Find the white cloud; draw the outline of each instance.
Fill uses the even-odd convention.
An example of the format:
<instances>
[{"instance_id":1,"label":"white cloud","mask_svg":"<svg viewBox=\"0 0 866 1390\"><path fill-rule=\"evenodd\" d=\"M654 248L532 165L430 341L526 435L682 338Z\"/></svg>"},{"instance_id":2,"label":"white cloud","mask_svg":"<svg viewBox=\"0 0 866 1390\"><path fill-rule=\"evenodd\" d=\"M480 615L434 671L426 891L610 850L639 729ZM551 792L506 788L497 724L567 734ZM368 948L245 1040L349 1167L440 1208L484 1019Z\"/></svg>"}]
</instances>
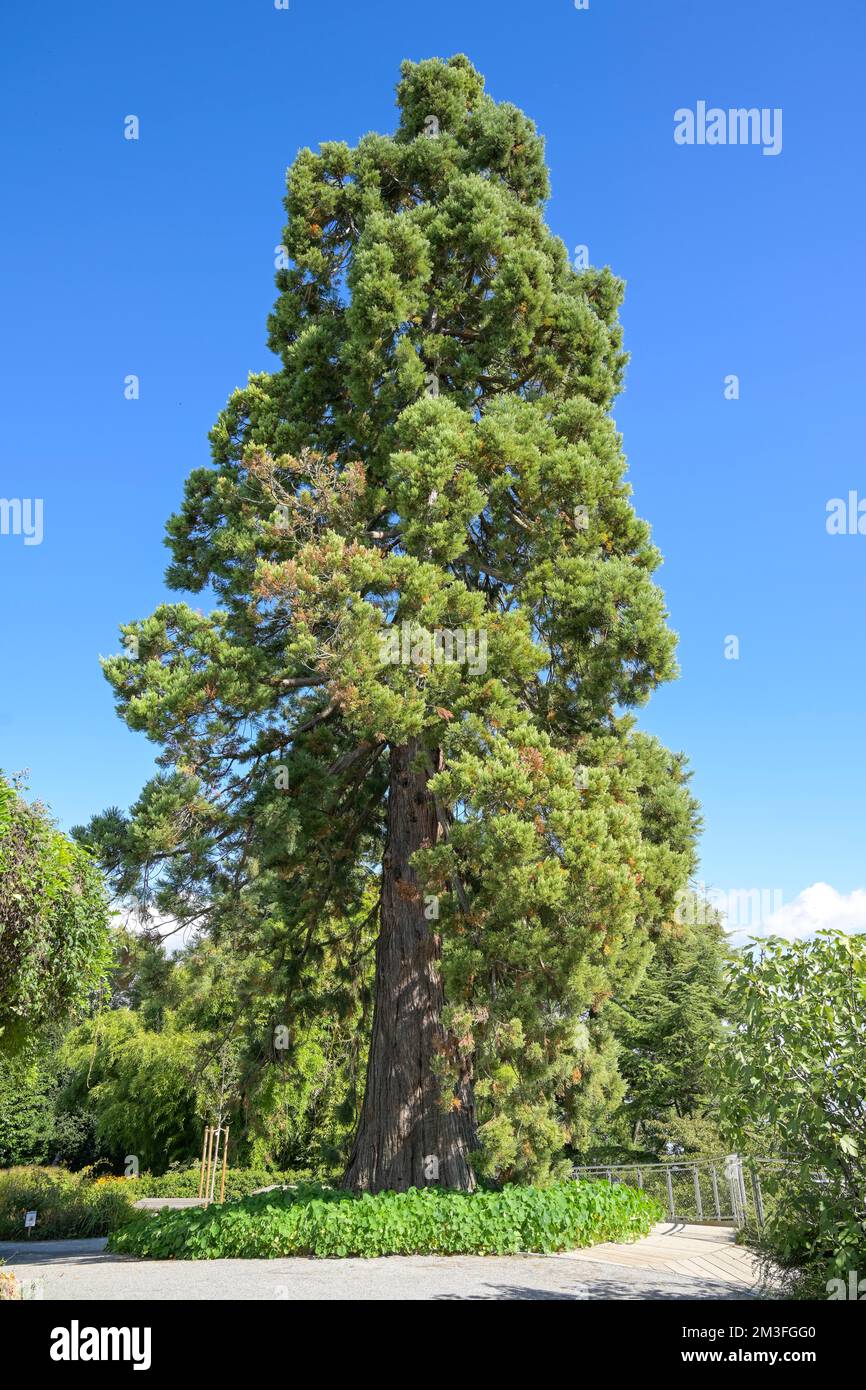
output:
<instances>
[{"instance_id":1,"label":"white cloud","mask_svg":"<svg viewBox=\"0 0 866 1390\"><path fill-rule=\"evenodd\" d=\"M849 933L866 931L866 889L857 889L846 895L839 892L827 883L817 882L804 890L794 899L764 919L758 926L737 935L745 937L775 935L792 940L800 940L812 937L819 929L834 928Z\"/></svg>"},{"instance_id":2,"label":"white cloud","mask_svg":"<svg viewBox=\"0 0 866 1390\"><path fill-rule=\"evenodd\" d=\"M157 933L164 942L168 955L173 955L191 943L197 934L194 926L180 926L176 918L148 910L142 915L137 908L122 907L112 913L113 925L125 927L137 935L147 932Z\"/></svg>"}]
</instances>

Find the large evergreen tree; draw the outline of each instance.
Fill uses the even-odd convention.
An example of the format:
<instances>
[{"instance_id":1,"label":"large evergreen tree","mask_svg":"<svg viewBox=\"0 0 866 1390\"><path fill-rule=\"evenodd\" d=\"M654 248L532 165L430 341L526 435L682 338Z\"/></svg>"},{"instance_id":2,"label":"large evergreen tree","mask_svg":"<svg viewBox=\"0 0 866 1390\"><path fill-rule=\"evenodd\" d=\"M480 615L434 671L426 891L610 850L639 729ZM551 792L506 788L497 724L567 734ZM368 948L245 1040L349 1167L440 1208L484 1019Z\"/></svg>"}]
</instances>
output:
<instances>
[{"instance_id":1,"label":"large evergreen tree","mask_svg":"<svg viewBox=\"0 0 866 1390\"><path fill-rule=\"evenodd\" d=\"M635 731L628 712L676 670L662 597L651 578L660 558L630 503L619 437L609 415L625 366L617 314L623 288L608 270L575 270L542 216L548 185L541 138L515 106L494 103L466 57L403 64L397 133L301 151L287 174L285 249L269 340L283 364L235 393L212 433L214 464L191 473L181 511L168 523L171 586L214 594L219 607L206 615L179 601L124 629L127 652L105 663L123 718L163 746L164 772L145 789L130 818L109 812L92 828L121 891L206 928L237 950L267 948L283 982L288 1016L329 952L353 1009L365 990L366 923L377 923L374 1004L366 1087L345 1181L353 1188L472 1187L475 1173L540 1178L623 1091L602 1006L646 967L652 929L668 917L691 868L695 815L681 759Z\"/></svg>"}]
</instances>

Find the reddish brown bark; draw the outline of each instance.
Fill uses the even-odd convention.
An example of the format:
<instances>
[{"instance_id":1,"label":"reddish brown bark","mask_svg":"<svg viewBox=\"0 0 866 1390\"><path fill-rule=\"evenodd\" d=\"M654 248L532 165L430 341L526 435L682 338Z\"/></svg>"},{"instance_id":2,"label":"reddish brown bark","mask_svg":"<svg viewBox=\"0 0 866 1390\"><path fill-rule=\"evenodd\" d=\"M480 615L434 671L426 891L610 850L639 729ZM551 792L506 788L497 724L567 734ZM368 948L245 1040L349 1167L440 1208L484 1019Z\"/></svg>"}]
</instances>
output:
<instances>
[{"instance_id":1,"label":"reddish brown bark","mask_svg":"<svg viewBox=\"0 0 866 1390\"><path fill-rule=\"evenodd\" d=\"M471 1083L464 1077L449 1108L442 1108L432 1063L443 1038L441 1017L444 1000L440 969L441 944L434 924L426 919L423 891L409 862L416 850L434 843L440 834L434 801L427 787L428 773L411 769L419 747L416 741L391 750L387 842L383 860L380 929L377 945L374 1013L365 1094L358 1128L343 1185L357 1191L401 1190L432 1185L471 1191L474 1183L468 1155L475 1142Z\"/></svg>"}]
</instances>

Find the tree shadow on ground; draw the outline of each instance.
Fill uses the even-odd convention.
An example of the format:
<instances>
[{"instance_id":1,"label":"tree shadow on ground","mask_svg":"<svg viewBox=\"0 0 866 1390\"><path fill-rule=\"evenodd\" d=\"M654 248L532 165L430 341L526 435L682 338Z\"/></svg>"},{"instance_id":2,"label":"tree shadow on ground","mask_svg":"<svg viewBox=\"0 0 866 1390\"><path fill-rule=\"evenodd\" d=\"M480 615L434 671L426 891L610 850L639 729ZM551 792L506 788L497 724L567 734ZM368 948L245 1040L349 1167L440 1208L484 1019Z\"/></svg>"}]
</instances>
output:
<instances>
[{"instance_id":1,"label":"tree shadow on ground","mask_svg":"<svg viewBox=\"0 0 866 1390\"><path fill-rule=\"evenodd\" d=\"M449 1293L433 1295L433 1301L488 1301L492 1300L553 1301L759 1301L754 1292L734 1286L703 1281L692 1286L685 1284L678 1286L660 1285L649 1282L631 1285L609 1279L598 1279L577 1289L550 1290L529 1286L488 1284L489 1293L478 1292L473 1294Z\"/></svg>"}]
</instances>

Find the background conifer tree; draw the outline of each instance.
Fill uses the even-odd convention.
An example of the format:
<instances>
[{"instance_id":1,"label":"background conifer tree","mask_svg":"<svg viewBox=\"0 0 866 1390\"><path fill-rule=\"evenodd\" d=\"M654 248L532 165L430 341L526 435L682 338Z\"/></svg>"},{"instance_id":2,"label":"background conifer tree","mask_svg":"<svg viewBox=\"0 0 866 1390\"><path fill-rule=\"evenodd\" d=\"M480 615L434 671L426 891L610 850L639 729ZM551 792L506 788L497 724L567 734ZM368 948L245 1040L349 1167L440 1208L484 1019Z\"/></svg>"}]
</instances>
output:
<instances>
[{"instance_id":1,"label":"background conifer tree","mask_svg":"<svg viewBox=\"0 0 866 1390\"><path fill-rule=\"evenodd\" d=\"M548 182L541 137L522 111L491 99L467 58L403 64L397 132L300 152L288 173L284 240L291 267L280 271L269 342L283 364L234 393L212 433L214 466L194 469L168 533L171 586L215 595L218 607L206 615L179 601L124 629L130 651L104 663L124 719L163 746L163 767L128 817L109 811L90 827L120 892L203 927L237 951L268 951L290 1014L326 957L344 992L347 1014L363 1003L371 924L376 929L374 999L366 1084L345 1180L354 1189L471 1188L477 1175L543 1179L623 1094L604 1001L633 987L692 867L696 815L681 760L635 729L628 711L674 673L674 642L652 574L661 559L630 503L619 437L609 414L625 366L617 314L623 287L607 269L576 271L543 218ZM467 638L472 660L437 661L436 632Z\"/></svg>"},{"instance_id":2,"label":"background conifer tree","mask_svg":"<svg viewBox=\"0 0 866 1390\"><path fill-rule=\"evenodd\" d=\"M721 1037L723 1016L730 1016L730 1003L725 1001L725 973L730 954L719 914L695 893L688 896L698 911L690 911L688 898L676 921L665 925L659 934L646 976L627 998L612 999L607 1017L620 1048L619 1069L627 1086L623 1105L611 1124L611 1149L618 1145L626 1158L634 1154L662 1158L674 1153L720 1154L724 1146L718 1130L719 1069L712 1052Z\"/></svg>"}]
</instances>

